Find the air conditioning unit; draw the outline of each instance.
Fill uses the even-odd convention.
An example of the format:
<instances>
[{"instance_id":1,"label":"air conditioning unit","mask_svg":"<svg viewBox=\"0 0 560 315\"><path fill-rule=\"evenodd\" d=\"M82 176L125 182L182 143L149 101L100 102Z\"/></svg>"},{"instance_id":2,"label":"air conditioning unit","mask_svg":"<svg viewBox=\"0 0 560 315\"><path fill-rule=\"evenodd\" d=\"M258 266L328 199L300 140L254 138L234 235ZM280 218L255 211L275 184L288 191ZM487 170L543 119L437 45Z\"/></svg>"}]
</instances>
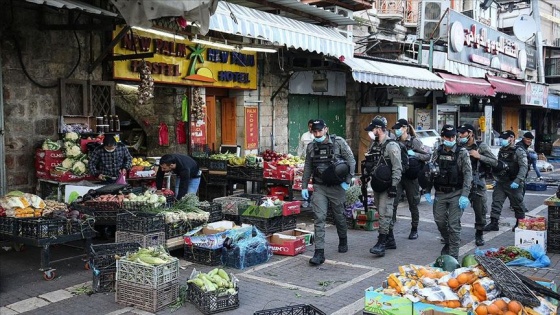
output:
<instances>
[{"instance_id":1,"label":"air conditioning unit","mask_svg":"<svg viewBox=\"0 0 560 315\"><path fill-rule=\"evenodd\" d=\"M560 38L555 38L553 41L553 46L560 47Z\"/></svg>"},{"instance_id":2,"label":"air conditioning unit","mask_svg":"<svg viewBox=\"0 0 560 315\"><path fill-rule=\"evenodd\" d=\"M324 7L324 10L330 11L339 15L346 17L350 19L353 19L353 11L350 10L342 7L336 6L327 6L329 7Z\"/></svg>"},{"instance_id":3,"label":"air conditioning unit","mask_svg":"<svg viewBox=\"0 0 560 315\"><path fill-rule=\"evenodd\" d=\"M443 18L440 24L440 19L449 7L451 1L445 0L432 0L428 1L422 0L419 4L419 14L417 32L418 39L424 39L428 40L433 33L434 40L435 39L439 38L447 41L448 18ZM433 31L438 28L436 32Z\"/></svg>"}]
</instances>

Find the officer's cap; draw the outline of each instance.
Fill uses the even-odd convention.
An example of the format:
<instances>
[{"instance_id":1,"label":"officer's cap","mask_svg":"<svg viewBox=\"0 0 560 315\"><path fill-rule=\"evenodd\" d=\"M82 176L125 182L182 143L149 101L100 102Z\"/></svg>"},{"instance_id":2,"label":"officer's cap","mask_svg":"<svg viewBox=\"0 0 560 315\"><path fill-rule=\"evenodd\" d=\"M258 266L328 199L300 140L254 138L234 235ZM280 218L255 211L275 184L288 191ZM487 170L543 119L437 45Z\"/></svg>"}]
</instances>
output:
<instances>
[{"instance_id":1,"label":"officer's cap","mask_svg":"<svg viewBox=\"0 0 560 315\"><path fill-rule=\"evenodd\" d=\"M527 132L523 134L523 138L534 139L534 135L530 132Z\"/></svg>"},{"instance_id":2,"label":"officer's cap","mask_svg":"<svg viewBox=\"0 0 560 315\"><path fill-rule=\"evenodd\" d=\"M511 137L515 137L515 133L511 130L506 130L508 131L504 131L500 134L499 138L505 139L509 139Z\"/></svg>"},{"instance_id":3,"label":"officer's cap","mask_svg":"<svg viewBox=\"0 0 560 315\"><path fill-rule=\"evenodd\" d=\"M456 136L457 132L454 126L446 124L446 125L443 126L441 132L441 136L446 137L451 137Z\"/></svg>"},{"instance_id":4,"label":"officer's cap","mask_svg":"<svg viewBox=\"0 0 560 315\"><path fill-rule=\"evenodd\" d=\"M394 129L399 129L404 126L408 126L409 125L407 120L405 119L399 119L396 124L391 128Z\"/></svg>"},{"instance_id":5,"label":"officer's cap","mask_svg":"<svg viewBox=\"0 0 560 315\"><path fill-rule=\"evenodd\" d=\"M317 130L322 130L326 125L324 120L320 119L313 121L311 129L314 131Z\"/></svg>"},{"instance_id":6,"label":"officer's cap","mask_svg":"<svg viewBox=\"0 0 560 315\"><path fill-rule=\"evenodd\" d=\"M381 119L377 118L374 118L371 123L363 130L367 131L371 131L375 128L385 128L386 126L386 125Z\"/></svg>"},{"instance_id":7,"label":"officer's cap","mask_svg":"<svg viewBox=\"0 0 560 315\"><path fill-rule=\"evenodd\" d=\"M461 133L468 132L466 131L474 132L475 130L474 126L470 124L464 124L457 128L457 132Z\"/></svg>"}]
</instances>

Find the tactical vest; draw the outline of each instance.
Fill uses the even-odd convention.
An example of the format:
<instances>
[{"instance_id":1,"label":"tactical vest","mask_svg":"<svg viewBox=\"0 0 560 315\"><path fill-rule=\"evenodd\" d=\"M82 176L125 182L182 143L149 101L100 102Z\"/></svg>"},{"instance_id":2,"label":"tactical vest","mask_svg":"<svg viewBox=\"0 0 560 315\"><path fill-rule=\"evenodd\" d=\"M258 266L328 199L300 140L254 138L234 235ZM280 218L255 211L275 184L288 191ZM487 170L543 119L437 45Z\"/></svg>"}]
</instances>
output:
<instances>
[{"instance_id":1,"label":"tactical vest","mask_svg":"<svg viewBox=\"0 0 560 315\"><path fill-rule=\"evenodd\" d=\"M500 149L498 156L498 160L504 162L507 166L507 170L500 173L499 176L506 176L511 180L517 179L516 178L520 168L518 163L516 159L516 154L517 146L513 147L509 146L510 147Z\"/></svg>"},{"instance_id":2,"label":"tactical vest","mask_svg":"<svg viewBox=\"0 0 560 315\"><path fill-rule=\"evenodd\" d=\"M336 161L340 160L340 147L337 153L335 147L336 135L329 135L329 143L319 143L313 142L313 154L312 161L314 169L313 174L313 181L320 184L326 182L323 179L323 173Z\"/></svg>"},{"instance_id":3,"label":"tactical vest","mask_svg":"<svg viewBox=\"0 0 560 315\"><path fill-rule=\"evenodd\" d=\"M433 182L435 188L442 191L450 188L461 189L463 185L463 174L459 169L458 160L460 149L461 148L457 148L456 152L444 150L442 145L438 150L439 155L437 161L440 171L438 175L434 177Z\"/></svg>"}]
</instances>

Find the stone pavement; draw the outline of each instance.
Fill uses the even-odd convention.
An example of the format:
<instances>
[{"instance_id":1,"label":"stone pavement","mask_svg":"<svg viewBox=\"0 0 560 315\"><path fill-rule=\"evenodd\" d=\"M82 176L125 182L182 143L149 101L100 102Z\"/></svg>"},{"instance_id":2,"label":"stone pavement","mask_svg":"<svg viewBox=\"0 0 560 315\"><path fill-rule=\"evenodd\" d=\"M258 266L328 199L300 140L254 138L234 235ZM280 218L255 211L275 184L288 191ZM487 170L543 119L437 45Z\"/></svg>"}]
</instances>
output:
<instances>
[{"instance_id":1,"label":"stone pavement","mask_svg":"<svg viewBox=\"0 0 560 315\"><path fill-rule=\"evenodd\" d=\"M423 201L420 206L421 218L419 229L420 238L416 240L407 240L410 227L410 216L406 203L400 204L395 231L398 250L388 250L386 256L381 258L374 257L368 252L378 236L376 231L349 230L349 252L344 254L338 253L336 230L332 225L327 228L326 264L316 267L309 266L308 261L314 252L312 248L301 255L293 257L283 256L273 256L269 262L244 270L225 268L239 277L239 295L240 305L238 309L221 313L250 315L259 310L298 304L312 304L327 314L344 315L362 314L364 290L370 286L379 287L388 274L397 271L398 265L411 263L423 265L432 263L439 255L442 246L439 240L439 234L433 220L430 206ZM151 314L144 311L115 303L114 293L103 293L74 295L75 290L91 285L91 271L84 270L84 263L79 256L82 249L57 245L52 251L52 260L75 257L52 264L57 270L57 277L51 281L43 281L41 273L37 271L39 264L39 248L29 247L20 252L0 250L0 315L20 314L127 314ZM514 245L514 239L510 225L515 221L507 203L502 210L501 231L486 233L486 248ZM474 215L469 207L464 213L462 220L463 228L460 256L474 252ZM517 267L523 274L547 278L560 284L560 254L547 254L552 262L550 267L537 269ZM542 205L543 200L554 193L557 188L552 186L546 191L527 191L525 201L531 214L547 216L547 207ZM181 259L180 281L185 281L193 269L208 271L213 267L191 264ZM201 314L192 304L187 303L178 313L187 314ZM309 213L298 215L298 222L311 223L312 219ZM164 309L157 314L171 314L170 309ZM0 246L10 246L3 241ZM181 257L179 251L172 254Z\"/></svg>"}]
</instances>

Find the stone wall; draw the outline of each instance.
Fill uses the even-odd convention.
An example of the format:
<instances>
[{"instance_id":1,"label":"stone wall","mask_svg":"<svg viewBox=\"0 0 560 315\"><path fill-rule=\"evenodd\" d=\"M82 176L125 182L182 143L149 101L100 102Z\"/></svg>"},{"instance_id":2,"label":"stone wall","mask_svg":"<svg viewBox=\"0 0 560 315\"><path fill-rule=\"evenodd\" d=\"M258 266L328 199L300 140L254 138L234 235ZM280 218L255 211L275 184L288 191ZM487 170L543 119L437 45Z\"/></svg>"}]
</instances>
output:
<instances>
[{"instance_id":1,"label":"stone wall","mask_svg":"<svg viewBox=\"0 0 560 315\"><path fill-rule=\"evenodd\" d=\"M97 56L90 56L90 33L77 30L78 44L73 31L54 31L42 30L37 22L43 19L46 23L61 24L68 24L67 11L48 10L42 17L39 11L43 6L28 5L11 9L13 1L0 0L0 25L2 32L0 43L0 50L2 65L4 108L7 182L7 190L18 190L34 192L36 184L33 155L35 147L41 143L45 138L58 139L58 118L60 114L60 91L58 83L60 78L102 80L99 66L91 76L86 71L90 60ZM94 55L100 52L100 33L93 32L92 35ZM32 82L24 73L24 69L36 83ZM76 23L84 23L85 19L81 18ZM20 63L19 56L21 56L23 67Z\"/></svg>"}]
</instances>

